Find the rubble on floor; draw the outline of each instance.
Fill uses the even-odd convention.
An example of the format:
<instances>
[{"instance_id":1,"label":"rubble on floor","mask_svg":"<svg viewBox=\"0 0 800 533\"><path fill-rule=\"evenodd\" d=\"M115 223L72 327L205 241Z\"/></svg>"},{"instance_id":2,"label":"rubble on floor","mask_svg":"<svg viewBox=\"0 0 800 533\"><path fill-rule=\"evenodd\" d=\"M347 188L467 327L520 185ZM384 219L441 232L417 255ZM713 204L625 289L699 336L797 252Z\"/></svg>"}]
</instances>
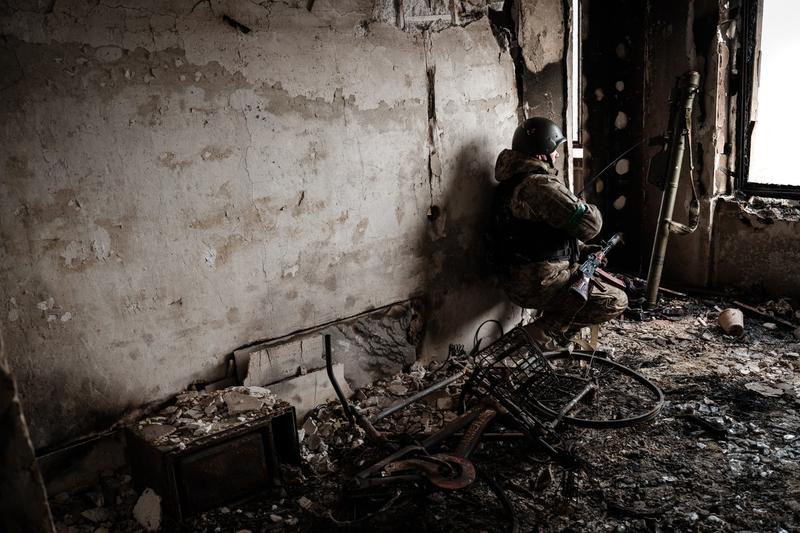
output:
<instances>
[{"instance_id":1,"label":"rubble on floor","mask_svg":"<svg viewBox=\"0 0 800 533\"><path fill-rule=\"evenodd\" d=\"M349 457L348 450L357 450L364 446L365 433L361 427L349 424L339 403L332 401L318 407L310 413L300 430L301 454L305 463L316 476L340 471L340 459ZM370 418L408 396L460 370L467 362L463 356L458 360L450 359L444 363L435 362L427 367L415 362L407 373L399 373L391 379L378 381L357 391L351 400L364 416ZM410 438L435 432L448 422L457 417L453 395L457 395L464 380L457 380L453 384L420 402L411 405L395 415L376 424L376 429L394 434L406 434Z\"/></svg>"},{"instance_id":2,"label":"rubble on floor","mask_svg":"<svg viewBox=\"0 0 800 533\"><path fill-rule=\"evenodd\" d=\"M524 440L482 443L471 459L503 486L516 511L521 531L647 531L670 530L719 531L790 531L800 529L800 351L800 341L784 328L771 329L766 320L745 316L743 337L727 336L716 322L720 311L733 306L733 300L678 298L668 300L665 312L637 321L621 318L602 326L600 341L616 359L646 375L664 390L667 401L660 417L643 427L609 431L565 427L561 435L592 467L573 474L547 464L547 456ZM314 409L299 428L304 462L300 469L284 467L284 491L262 494L245 503L218 508L187 521L180 531L204 532L333 531L327 512L336 507L343 480L383 456L369 445L360 429L351 428L338 403L329 402ZM386 513L362 526L364 531L503 531L509 518L483 481L472 486L452 493L436 493L412 505ZM123 482L115 497L100 505L86 494L58 498L52 503L61 531L90 532L104 528L117 531L142 531L129 513L138 496ZM409 371L356 391L353 402L368 417L429 385L464 369L468 359L462 354L443 363L415 364ZM461 385L458 381L430 397L380 421L377 428L391 434L407 433L406 442L414 442L456 416L455 407ZM796 305L776 300L759 308L796 322ZM179 429L160 438L166 442L189 431ZM82 511L108 508L109 514ZM224 401L216 406L224 413L228 408ZM170 419L148 421L168 425ZM197 409L194 398L186 410Z\"/></svg>"}]
</instances>

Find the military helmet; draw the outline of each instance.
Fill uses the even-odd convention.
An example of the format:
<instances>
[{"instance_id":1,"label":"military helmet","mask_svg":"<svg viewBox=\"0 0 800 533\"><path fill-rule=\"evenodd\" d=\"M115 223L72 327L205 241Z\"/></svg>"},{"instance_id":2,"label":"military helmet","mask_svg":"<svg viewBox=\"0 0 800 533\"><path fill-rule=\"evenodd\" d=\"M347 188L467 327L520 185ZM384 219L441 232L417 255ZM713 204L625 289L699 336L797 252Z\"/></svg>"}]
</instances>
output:
<instances>
[{"instance_id":1,"label":"military helmet","mask_svg":"<svg viewBox=\"0 0 800 533\"><path fill-rule=\"evenodd\" d=\"M541 155L548 155L555 151L560 144L567 140L559 126L549 119L541 117L534 117L524 121L516 130L512 142L512 149L526 154L530 156Z\"/></svg>"}]
</instances>

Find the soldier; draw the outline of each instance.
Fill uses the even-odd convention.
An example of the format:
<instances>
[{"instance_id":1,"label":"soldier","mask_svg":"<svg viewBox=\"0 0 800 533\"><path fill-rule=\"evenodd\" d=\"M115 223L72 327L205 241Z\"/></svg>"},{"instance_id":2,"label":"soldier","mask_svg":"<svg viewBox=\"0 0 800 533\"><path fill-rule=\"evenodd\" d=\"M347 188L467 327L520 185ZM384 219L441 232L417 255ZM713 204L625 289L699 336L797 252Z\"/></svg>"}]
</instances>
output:
<instances>
[{"instance_id":1,"label":"soldier","mask_svg":"<svg viewBox=\"0 0 800 533\"><path fill-rule=\"evenodd\" d=\"M522 308L532 308L541 312L541 316L526 328L544 350L554 350L569 342L582 327L599 324L620 315L627 306L627 296L620 289L602 283L591 291L585 306L580 298L570 297L568 290L571 278L579 266L581 256L596 250L598 246L586 246L581 242L590 240L601 231L602 217L596 206L584 203L562 183L553 167L558 155L558 146L566 140L560 128L550 120L543 118L530 118L518 127L513 137L512 148L503 150L498 156L494 176L500 183L496 190L494 203L495 237L502 286L511 301Z\"/></svg>"}]
</instances>

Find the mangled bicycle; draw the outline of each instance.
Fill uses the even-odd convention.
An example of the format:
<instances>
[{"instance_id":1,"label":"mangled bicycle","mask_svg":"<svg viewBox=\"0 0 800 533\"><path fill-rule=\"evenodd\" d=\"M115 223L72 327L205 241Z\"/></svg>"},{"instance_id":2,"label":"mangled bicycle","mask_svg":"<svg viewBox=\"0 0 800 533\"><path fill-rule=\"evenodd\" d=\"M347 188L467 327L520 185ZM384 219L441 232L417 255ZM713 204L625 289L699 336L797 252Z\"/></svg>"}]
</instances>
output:
<instances>
[{"instance_id":1,"label":"mangled bicycle","mask_svg":"<svg viewBox=\"0 0 800 533\"><path fill-rule=\"evenodd\" d=\"M561 445L558 430L563 424L585 428L613 429L642 424L656 417L665 402L662 391L641 374L606 357L604 353L587 351L542 352L523 328L517 327L474 355L471 369L461 391L459 416L422 441L398 445L389 437L376 430L373 423L456 381L461 375L452 376L433 385L370 419L365 417L344 398L331 371L329 375L349 419L363 427L374 442L389 450L384 458L355 474L344 487L345 515L329 517L337 525L352 525L363 522L378 514L437 491L456 491L471 486L482 472L469 458L494 423L510 431L491 434L501 441L504 434L525 437L565 471L575 471L586 467L585 461L570 447ZM483 479L512 518L511 531L516 530L510 501L500 486L485 474ZM326 341L326 357L330 371L330 347Z\"/></svg>"}]
</instances>

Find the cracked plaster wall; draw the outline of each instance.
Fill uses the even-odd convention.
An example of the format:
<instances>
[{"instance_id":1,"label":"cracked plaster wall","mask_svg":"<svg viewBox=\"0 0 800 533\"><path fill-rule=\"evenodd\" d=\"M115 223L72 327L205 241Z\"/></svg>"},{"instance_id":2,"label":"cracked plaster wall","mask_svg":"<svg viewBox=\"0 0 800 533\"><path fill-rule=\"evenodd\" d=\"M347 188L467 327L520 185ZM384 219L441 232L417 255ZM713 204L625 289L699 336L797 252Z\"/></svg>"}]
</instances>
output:
<instances>
[{"instance_id":1,"label":"cracked plaster wall","mask_svg":"<svg viewBox=\"0 0 800 533\"><path fill-rule=\"evenodd\" d=\"M714 226L714 253L715 261L712 265L712 278L714 286L722 288L734 287L740 290L752 291L761 296L800 298L800 246L797 242L798 226L800 222L800 210L796 207L785 209L783 214L748 211L747 204L730 201L720 201L716 208Z\"/></svg>"},{"instance_id":2,"label":"cracked plaster wall","mask_svg":"<svg viewBox=\"0 0 800 533\"><path fill-rule=\"evenodd\" d=\"M644 80L644 138L660 135L666 129L669 115L668 99L676 78L692 68L701 74L701 88L694 101L692 128L695 177L700 204L700 221L698 229L691 235L670 235L664 269L664 278L688 287L708 285L712 245L715 197L724 192L724 169L727 163L724 146L726 141L724 107L726 103L718 98L729 68L724 51L728 45L724 30L717 27L721 14L727 11L727 2L720 0L684 0L674 3L648 2L646 13L645 45L647 50ZM645 183L645 232L644 269L647 269L657 224L662 192L656 186ZM687 150L684 156L684 165L679 185L673 219L685 224L691 199L691 185ZM645 177L650 156L656 151L647 147L642 172Z\"/></svg>"},{"instance_id":3,"label":"cracked plaster wall","mask_svg":"<svg viewBox=\"0 0 800 533\"><path fill-rule=\"evenodd\" d=\"M444 355L448 342L470 343L476 324L487 316L508 318L514 311L492 284L484 282L479 225L488 201L494 159L514 133L518 106L513 61L497 44L487 21L460 3L438 21L411 20L407 11L386 19L384 3L315 1L311 13L304 2L189 1L149 2L59 0L22 5L0 0L0 169L0 309L10 360L15 369L36 447L55 445L109 424L127 409L172 395L196 378L209 378L233 349L421 294L432 299L431 320L422 355ZM410 17L443 15L442 6L420 2ZM251 30L247 35L222 21L225 13Z\"/></svg>"}]
</instances>

